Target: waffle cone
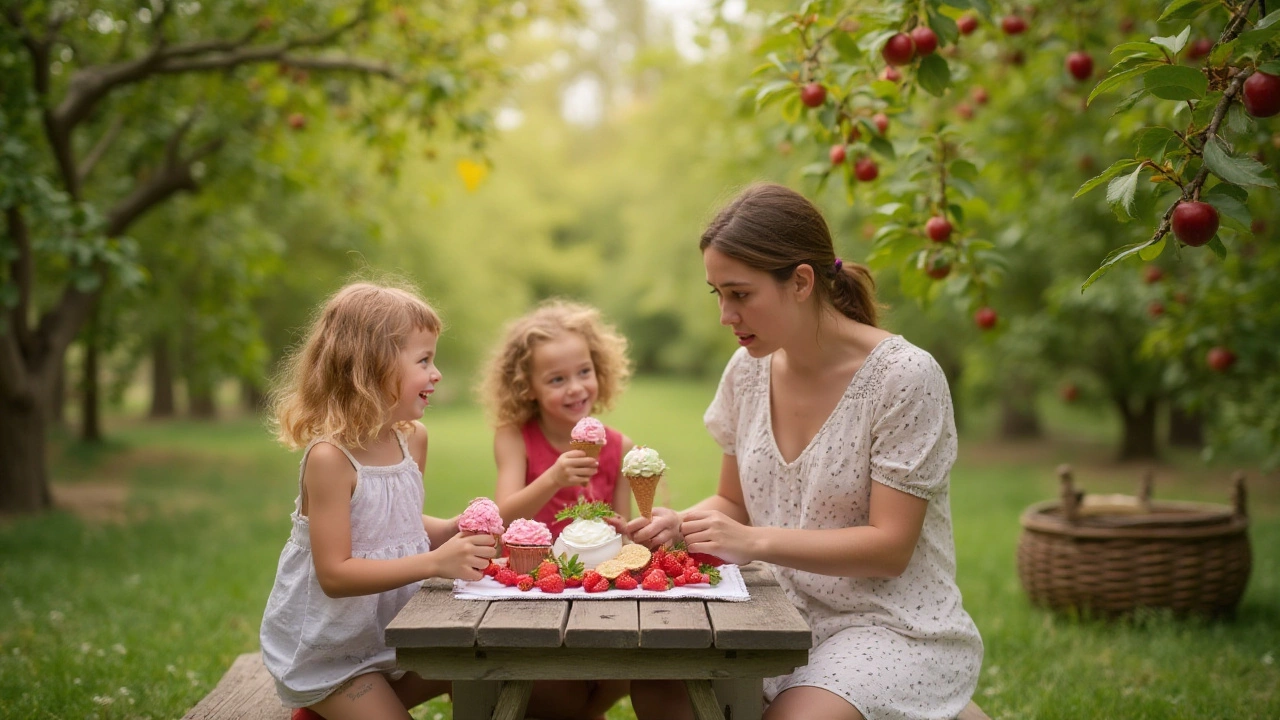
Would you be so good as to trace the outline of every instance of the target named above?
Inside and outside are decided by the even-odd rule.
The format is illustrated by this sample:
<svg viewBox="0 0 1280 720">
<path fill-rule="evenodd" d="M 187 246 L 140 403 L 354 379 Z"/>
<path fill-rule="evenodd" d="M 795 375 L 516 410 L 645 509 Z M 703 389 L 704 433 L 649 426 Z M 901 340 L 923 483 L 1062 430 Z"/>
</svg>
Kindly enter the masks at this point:
<svg viewBox="0 0 1280 720">
<path fill-rule="evenodd" d="M 594 459 L 598 459 L 603 449 L 604 445 L 595 443 L 578 441 L 570 441 L 571 449 L 583 451 L 588 456 Z"/>
<path fill-rule="evenodd" d="M 660 474 L 650 477 L 631 475 L 627 476 L 632 493 L 636 500 L 638 508 L 643 517 L 651 517 L 656 488 L 664 475 Z"/>
</svg>

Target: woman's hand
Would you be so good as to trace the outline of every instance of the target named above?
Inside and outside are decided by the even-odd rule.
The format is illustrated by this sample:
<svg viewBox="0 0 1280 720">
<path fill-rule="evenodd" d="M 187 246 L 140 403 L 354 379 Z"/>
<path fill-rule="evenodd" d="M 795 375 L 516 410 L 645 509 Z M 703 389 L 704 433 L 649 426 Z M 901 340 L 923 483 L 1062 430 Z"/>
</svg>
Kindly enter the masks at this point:
<svg viewBox="0 0 1280 720">
<path fill-rule="evenodd" d="M 626 526 L 626 532 L 634 541 L 652 549 L 667 544 L 673 544 L 681 539 L 680 529 L 681 523 L 679 515 L 673 510 L 662 507 L 654 507 L 650 518 L 638 517 L 630 521 Z"/>
<path fill-rule="evenodd" d="M 442 545 L 428 553 L 435 561 L 435 566 L 432 576 L 469 581 L 480 580 L 483 576 L 483 570 L 496 554 L 495 542 L 492 533 L 459 533 L 452 537 Z"/>
<path fill-rule="evenodd" d="M 719 511 L 695 510 L 686 513 L 680 528 L 688 547 L 689 552 L 705 553 L 717 556 L 730 563 L 743 564 L 754 559 L 755 551 L 753 547 L 753 528 L 742 524 Z"/>
<path fill-rule="evenodd" d="M 570 450 L 560 455 L 550 471 L 553 482 L 557 489 L 569 487 L 585 487 L 597 471 L 599 466 L 598 460 L 590 457 L 580 450 Z"/>
</svg>

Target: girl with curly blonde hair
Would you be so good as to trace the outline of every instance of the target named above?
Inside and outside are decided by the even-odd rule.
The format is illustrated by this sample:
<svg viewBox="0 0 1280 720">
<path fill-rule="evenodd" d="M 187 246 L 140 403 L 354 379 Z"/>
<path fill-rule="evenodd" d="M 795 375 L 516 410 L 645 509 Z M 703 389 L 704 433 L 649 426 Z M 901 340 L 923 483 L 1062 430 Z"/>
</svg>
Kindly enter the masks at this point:
<svg viewBox="0 0 1280 720">
<path fill-rule="evenodd" d="M 355 283 L 342 288 L 321 307 L 301 347 L 289 357 L 273 397 L 274 423 L 278 439 L 292 449 L 304 448 L 290 538 L 280 556 L 276 578 L 264 613 L 260 635 L 264 663 L 284 704 L 294 709 L 294 720 L 319 717 L 408 718 L 406 709 L 450 690 L 449 682 L 426 680 L 396 668 L 395 653 L 384 642 L 385 622 L 399 612 L 427 577 L 479 579 L 495 553 L 492 535 L 459 535 L 456 520 L 423 516 L 424 492 L 422 474 L 428 442 L 421 418 L 441 377 L 435 365 L 437 340 L 443 326 L 435 310 L 411 290 L 370 283 Z"/>
</svg>

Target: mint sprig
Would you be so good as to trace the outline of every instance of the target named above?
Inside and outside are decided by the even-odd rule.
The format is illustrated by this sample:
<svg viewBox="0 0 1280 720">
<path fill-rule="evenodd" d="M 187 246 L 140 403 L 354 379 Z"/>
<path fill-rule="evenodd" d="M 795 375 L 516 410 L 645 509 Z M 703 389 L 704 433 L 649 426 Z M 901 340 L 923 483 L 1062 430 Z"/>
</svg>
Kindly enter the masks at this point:
<svg viewBox="0 0 1280 720">
<path fill-rule="evenodd" d="M 608 504 L 601 501 L 588 502 L 584 497 L 580 497 L 576 504 L 566 507 L 555 515 L 555 521 L 568 519 L 597 520 L 617 515 Z"/>
</svg>

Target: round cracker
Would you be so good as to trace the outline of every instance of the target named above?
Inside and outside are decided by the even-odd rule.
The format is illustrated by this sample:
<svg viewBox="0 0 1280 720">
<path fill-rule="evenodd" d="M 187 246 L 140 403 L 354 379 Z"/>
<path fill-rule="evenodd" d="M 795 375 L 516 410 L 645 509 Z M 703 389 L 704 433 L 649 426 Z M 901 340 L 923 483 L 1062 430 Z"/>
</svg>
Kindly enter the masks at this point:
<svg viewBox="0 0 1280 720">
<path fill-rule="evenodd" d="M 642 568 L 650 562 L 652 554 L 645 546 L 636 543 L 632 543 L 624 546 L 614 560 L 621 562 L 628 570 L 637 570 Z"/>
<path fill-rule="evenodd" d="M 595 568 L 596 572 L 607 579 L 611 580 L 615 579 L 625 572 L 627 572 L 627 568 L 616 558 L 601 563 Z"/>
</svg>

